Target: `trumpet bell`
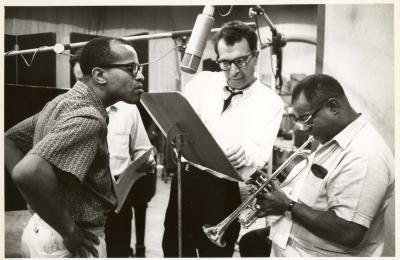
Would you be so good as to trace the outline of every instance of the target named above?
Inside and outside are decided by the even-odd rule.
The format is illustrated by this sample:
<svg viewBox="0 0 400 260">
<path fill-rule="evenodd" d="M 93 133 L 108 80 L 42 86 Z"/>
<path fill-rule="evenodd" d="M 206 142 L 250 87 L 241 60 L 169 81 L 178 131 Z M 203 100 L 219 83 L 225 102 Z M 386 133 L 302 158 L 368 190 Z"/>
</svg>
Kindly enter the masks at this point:
<svg viewBox="0 0 400 260">
<path fill-rule="evenodd" d="M 203 231 L 211 242 L 220 247 L 224 247 L 226 246 L 226 242 L 222 240 L 223 232 L 222 233 L 219 227 L 220 226 L 211 226 L 207 224 L 202 226 Z"/>
</svg>

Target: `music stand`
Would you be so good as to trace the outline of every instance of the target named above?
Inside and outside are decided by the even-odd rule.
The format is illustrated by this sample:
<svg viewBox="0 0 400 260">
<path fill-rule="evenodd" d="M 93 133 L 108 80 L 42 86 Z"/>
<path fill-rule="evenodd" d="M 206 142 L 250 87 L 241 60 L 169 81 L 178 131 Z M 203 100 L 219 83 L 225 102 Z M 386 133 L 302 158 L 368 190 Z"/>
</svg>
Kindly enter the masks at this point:
<svg viewBox="0 0 400 260">
<path fill-rule="evenodd" d="M 145 93 L 141 95 L 140 101 L 144 107 L 163 134 L 177 150 L 177 184 L 178 228 L 178 247 L 179 257 L 182 257 L 182 232 L 181 203 L 182 199 L 181 190 L 181 160 L 182 156 L 192 165 L 200 169 L 210 173 L 218 177 L 222 176 L 228 179 L 236 181 L 242 181 L 242 179 L 226 157 L 224 153 L 186 99 L 179 92 L 165 92 L 163 93 Z"/>
<path fill-rule="evenodd" d="M 243 181 L 240 175 L 231 164 L 222 150 L 184 96 L 177 92 L 165 92 L 163 93 L 145 93 L 141 95 L 141 103 L 157 125 L 163 134 L 168 140 L 172 140 L 177 137 L 183 137 L 182 153 L 183 157 L 192 165 L 220 177 L 224 175 L 225 178 L 236 181 Z"/>
</svg>

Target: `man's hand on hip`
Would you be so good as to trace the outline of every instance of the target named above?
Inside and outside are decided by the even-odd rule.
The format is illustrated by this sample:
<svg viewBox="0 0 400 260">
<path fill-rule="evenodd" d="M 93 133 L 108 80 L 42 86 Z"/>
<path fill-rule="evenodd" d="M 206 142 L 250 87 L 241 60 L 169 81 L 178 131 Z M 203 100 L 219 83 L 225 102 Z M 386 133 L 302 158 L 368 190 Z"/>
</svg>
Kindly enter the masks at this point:
<svg viewBox="0 0 400 260">
<path fill-rule="evenodd" d="M 66 248 L 70 253 L 72 257 L 87 257 L 91 256 L 88 253 L 95 257 L 98 257 L 98 252 L 94 245 L 94 244 L 98 245 L 100 242 L 97 236 L 92 233 L 81 228 L 75 225 L 74 230 L 67 236 L 63 238 L 63 242 Z"/>
</svg>

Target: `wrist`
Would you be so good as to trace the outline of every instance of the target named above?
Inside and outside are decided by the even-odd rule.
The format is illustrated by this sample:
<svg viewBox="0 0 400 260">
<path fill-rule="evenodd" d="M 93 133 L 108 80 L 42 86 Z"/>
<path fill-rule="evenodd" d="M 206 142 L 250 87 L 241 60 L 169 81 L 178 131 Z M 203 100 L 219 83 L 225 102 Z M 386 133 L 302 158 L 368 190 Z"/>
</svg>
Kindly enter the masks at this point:
<svg viewBox="0 0 400 260">
<path fill-rule="evenodd" d="M 78 229 L 78 226 L 73 222 L 69 224 L 68 224 L 60 234 L 63 238 L 67 238 L 67 239 L 74 236 Z"/>
<path fill-rule="evenodd" d="M 292 211 L 294 207 L 297 203 L 298 202 L 292 201 L 291 201 L 286 208 L 287 213 L 288 212 L 292 212 Z"/>
</svg>

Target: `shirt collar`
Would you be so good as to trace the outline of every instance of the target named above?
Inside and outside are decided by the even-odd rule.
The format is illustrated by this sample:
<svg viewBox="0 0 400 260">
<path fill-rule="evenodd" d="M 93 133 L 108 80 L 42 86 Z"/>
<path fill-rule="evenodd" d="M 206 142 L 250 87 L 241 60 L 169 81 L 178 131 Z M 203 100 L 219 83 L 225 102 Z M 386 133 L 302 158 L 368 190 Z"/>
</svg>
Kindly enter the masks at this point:
<svg viewBox="0 0 400 260">
<path fill-rule="evenodd" d="M 225 81 L 225 84 L 223 88 L 224 95 L 228 96 L 232 93 L 239 92 L 241 91 L 243 94 L 243 96 L 250 92 L 249 90 L 253 89 L 251 87 L 257 82 L 257 78 L 254 82 L 247 86 L 241 89 L 232 89 L 229 85 L 227 81 Z"/>
<path fill-rule="evenodd" d="M 95 106 L 104 118 L 107 118 L 107 113 L 103 103 L 100 99 L 95 93 L 92 89 L 82 82 L 81 81 L 77 81 L 73 87 L 72 90 L 77 92 L 87 97 L 91 103 Z"/>
<path fill-rule="evenodd" d="M 323 146 L 329 145 L 333 142 L 337 142 L 342 149 L 346 149 L 349 144 L 354 137 L 367 123 L 366 117 L 360 114 L 360 116 L 346 127 L 334 137 L 325 145 Z"/>
<path fill-rule="evenodd" d="M 114 104 L 106 108 L 107 113 L 113 112 L 117 112 L 118 111 L 118 107 Z"/>
</svg>

